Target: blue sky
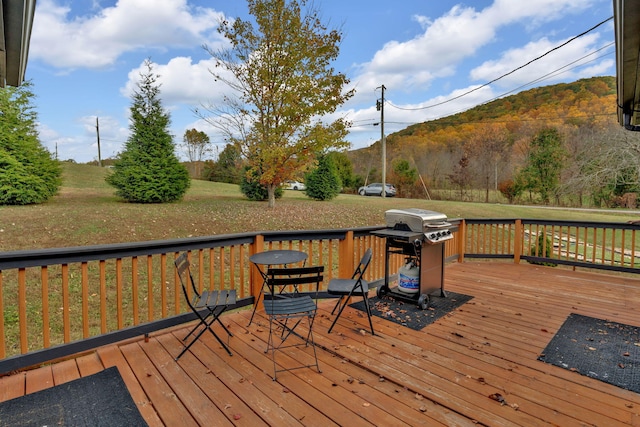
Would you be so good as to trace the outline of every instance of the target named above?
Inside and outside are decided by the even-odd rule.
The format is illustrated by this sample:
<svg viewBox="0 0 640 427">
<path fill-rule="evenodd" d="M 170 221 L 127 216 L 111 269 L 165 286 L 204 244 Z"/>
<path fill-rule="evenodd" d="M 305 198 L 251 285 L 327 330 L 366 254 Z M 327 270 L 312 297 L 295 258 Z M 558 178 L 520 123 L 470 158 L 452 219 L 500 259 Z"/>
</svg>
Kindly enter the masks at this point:
<svg viewBox="0 0 640 427">
<path fill-rule="evenodd" d="M 314 0 L 325 22 L 344 31 L 340 54 L 333 67 L 346 74 L 357 94 L 334 114 L 353 122 L 348 139 L 354 149 L 368 146 L 380 138 L 380 114 L 375 107 L 380 85 L 385 85 L 385 134 L 391 133 L 411 125 L 456 113 L 509 93 L 594 76 L 615 75 L 614 33 L 611 20 L 525 67 L 487 85 L 491 81 L 556 48 L 612 16 L 612 0 L 470 0 L 463 2 L 444 0 Z M 212 59 L 201 46 L 223 47 L 225 43 L 216 30 L 219 19 L 249 18 L 244 0 L 37 0 L 26 78 L 33 81 L 41 142 L 61 160 L 73 159 L 80 163 L 97 159 L 96 116 L 99 120 L 102 159 L 117 155 L 129 135 L 130 98 L 145 59 L 150 58 L 160 76 L 162 104 L 170 111 L 176 145 L 181 144 L 185 130 L 193 128 L 206 132 L 220 151 L 224 146 L 224 139 L 211 125 L 195 116 L 193 110 L 218 101 L 229 90 L 211 77 Z"/>
</svg>

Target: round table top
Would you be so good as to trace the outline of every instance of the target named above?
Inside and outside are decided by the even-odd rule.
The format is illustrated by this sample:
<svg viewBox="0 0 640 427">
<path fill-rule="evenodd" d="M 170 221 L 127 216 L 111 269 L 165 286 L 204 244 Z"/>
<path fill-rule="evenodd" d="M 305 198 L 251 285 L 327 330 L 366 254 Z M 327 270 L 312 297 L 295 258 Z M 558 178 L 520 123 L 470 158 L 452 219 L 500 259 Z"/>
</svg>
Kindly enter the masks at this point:
<svg viewBox="0 0 640 427">
<path fill-rule="evenodd" d="M 267 265 L 280 265 L 297 263 L 307 259 L 307 255 L 305 252 L 294 250 L 270 250 L 268 251 L 260 252 L 250 256 L 249 260 L 254 264 Z"/>
</svg>

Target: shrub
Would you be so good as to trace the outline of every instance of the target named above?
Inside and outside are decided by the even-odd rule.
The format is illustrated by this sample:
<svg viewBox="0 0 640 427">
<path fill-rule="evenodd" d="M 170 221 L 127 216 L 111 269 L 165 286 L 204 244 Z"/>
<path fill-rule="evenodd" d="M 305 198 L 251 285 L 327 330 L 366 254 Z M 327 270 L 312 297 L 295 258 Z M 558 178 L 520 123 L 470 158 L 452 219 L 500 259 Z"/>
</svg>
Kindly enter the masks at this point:
<svg viewBox="0 0 640 427">
<path fill-rule="evenodd" d="M 248 167 L 245 167 L 244 172 L 241 177 L 240 190 L 249 200 L 258 201 L 263 201 L 268 199 L 268 191 L 266 187 L 259 182 L 257 174 L 253 174 L 250 180 L 247 175 Z M 285 191 L 281 187 L 276 187 L 275 194 L 276 199 L 280 199 Z"/>
<path fill-rule="evenodd" d="M 311 197 L 312 199 L 321 201 L 334 199 L 340 193 L 341 183 L 336 167 L 330 156 L 322 156 L 319 160 L 318 167 L 306 176 L 305 181 L 306 188 L 305 192 L 307 196 Z"/>
<path fill-rule="evenodd" d="M 536 244 L 532 247 L 529 255 L 535 257 L 552 258 L 552 253 L 553 245 L 551 239 L 544 233 L 539 234 L 537 238 Z M 558 265 L 554 263 L 534 261 L 529 260 L 528 263 L 539 265 L 555 267 Z"/>
</svg>

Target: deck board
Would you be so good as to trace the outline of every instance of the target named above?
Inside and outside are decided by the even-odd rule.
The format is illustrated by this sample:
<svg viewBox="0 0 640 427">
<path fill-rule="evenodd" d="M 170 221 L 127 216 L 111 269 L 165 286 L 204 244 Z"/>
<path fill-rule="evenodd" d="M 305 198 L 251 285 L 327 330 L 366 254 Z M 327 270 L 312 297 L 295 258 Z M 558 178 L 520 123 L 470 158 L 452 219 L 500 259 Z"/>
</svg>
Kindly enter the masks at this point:
<svg viewBox="0 0 640 427">
<path fill-rule="evenodd" d="M 264 353 L 268 331 L 267 320 L 259 312 L 253 324 L 247 327 L 250 311 L 225 314 L 222 319 L 234 334 L 229 340 L 231 357 L 208 332 L 177 362 L 173 361 L 183 345 L 180 339 L 188 328 L 175 328 L 121 344 L 108 346 L 69 360 L 0 378 L 0 402 L 117 365 L 144 418 L 152 426 L 171 425 L 312 426 L 345 425 L 352 427 L 363 425 L 524 426 L 553 425 L 640 426 L 640 395 L 536 360 L 570 312 L 640 326 L 640 278 L 503 262 L 468 262 L 446 266 L 446 290 L 474 296 L 469 302 L 418 332 L 378 318 L 373 318 L 376 336 L 371 336 L 366 317 L 349 306 L 331 334 L 326 333 L 332 320 L 332 301 L 322 301 L 314 328 L 321 373 L 313 367 L 278 373 L 278 381 L 272 381 L 273 366 L 270 354 Z M 276 361 L 286 367 L 313 362 L 311 347 L 277 352 Z M 488 397 L 497 392 L 506 400 L 505 406 Z"/>
</svg>

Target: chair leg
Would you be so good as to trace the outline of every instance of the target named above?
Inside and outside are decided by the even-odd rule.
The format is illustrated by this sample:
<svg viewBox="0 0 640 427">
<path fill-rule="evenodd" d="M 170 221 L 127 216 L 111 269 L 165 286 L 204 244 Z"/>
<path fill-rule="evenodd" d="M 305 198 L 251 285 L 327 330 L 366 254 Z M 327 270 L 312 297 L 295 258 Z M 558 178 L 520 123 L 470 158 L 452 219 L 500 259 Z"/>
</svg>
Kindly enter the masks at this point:
<svg viewBox="0 0 640 427">
<path fill-rule="evenodd" d="M 247 326 L 250 326 L 252 322 L 255 315 L 258 304 L 259 304 L 260 298 L 262 295 L 262 290 L 255 299 L 253 310 L 249 322 Z"/>
<path fill-rule="evenodd" d="M 339 297 L 337 302 L 333 309 L 332 310 L 331 314 L 333 315 L 335 311 L 338 307 L 342 301 L 342 300 L 344 297 L 344 295 L 343 295 Z"/>
<path fill-rule="evenodd" d="M 229 348 L 228 347 L 218 335 L 213 330 L 210 326 L 207 326 L 207 328 L 213 335 L 226 351 L 231 357 L 233 355 Z M 215 320 L 218 318 L 214 319 Z"/>
<path fill-rule="evenodd" d="M 372 317 L 371 309 L 369 305 L 369 302 L 367 292 L 363 292 L 363 299 L 367 314 L 372 334 L 373 335 L 375 335 L 371 317 Z"/>
<path fill-rule="evenodd" d="M 367 293 L 363 292 L 363 300 L 368 318 L 372 334 L 372 335 L 376 335 L 375 334 L 371 318 L 372 315 L 370 306 L 369 306 Z M 340 309 L 334 319 L 328 331 L 330 334 L 332 330 L 347 304 L 349 300 L 352 295 L 350 293 L 345 299 L 344 304 L 340 305 Z M 335 310 L 342 301 L 343 297 L 342 295 L 338 302 L 332 311 L 332 315 Z"/>
<path fill-rule="evenodd" d="M 344 303 L 341 304 L 343 297 L 342 295 L 337 303 L 340 304 L 340 308 L 338 312 L 333 321 L 333 322 L 328 331 L 330 334 L 332 330 L 343 311 L 349 300 L 349 296 L 344 299 Z M 332 312 L 335 311 L 336 306 Z"/>
<path fill-rule="evenodd" d="M 275 381 L 277 380 L 277 373 L 301 368 L 316 367 L 318 374 L 322 372 L 319 365 L 315 343 L 313 335 L 313 327 L 315 316 L 307 316 L 309 324 L 307 336 L 306 338 L 295 332 L 294 330 L 303 319 L 299 319 L 291 328 L 285 326 L 285 323 L 277 320 L 270 320 L 270 328 L 267 346 L 265 353 L 268 353 L 271 349 L 272 358 L 274 369 L 274 375 L 272 379 Z M 298 346 L 303 344 L 294 344 L 286 346 L 283 346 L 284 342 L 290 335 L 295 335 L 305 341 L 305 347 L 311 345 L 313 349 L 315 364 L 303 365 L 291 368 L 278 370 L 274 352 L 279 351 L 283 348 Z M 286 329 L 281 336 L 281 343 L 276 347 L 273 336 L 274 332 L 273 327 L 274 323 L 281 326 Z"/>
<path fill-rule="evenodd" d="M 229 348 L 215 332 L 211 327 L 214 322 L 218 321 L 229 335 L 229 336 L 233 336 L 232 335 L 220 320 L 219 317 L 224 310 L 216 315 L 212 310 L 208 316 L 202 317 L 198 314 L 201 321 L 186 335 L 183 341 L 187 339 L 200 325 L 204 325 L 204 328 L 201 329 L 183 349 L 179 355 L 174 359 L 177 361 L 203 334 L 208 329 L 231 357 L 233 355 Z M 205 321 L 209 316 L 213 316 L 210 322 Z"/>
<path fill-rule="evenodd" d="M 229 337 L 233 337 L 233 334 L 231 333 L 220 319 L 220 315 L 229 307 L 227 306 L 223 306 L 225 307 L 221 307 L 221 309 L 219 312 L 215 313 L 215 309 L 213 314 L 215 318 L 225 331 L 228 335 Z"/>
</svg>

